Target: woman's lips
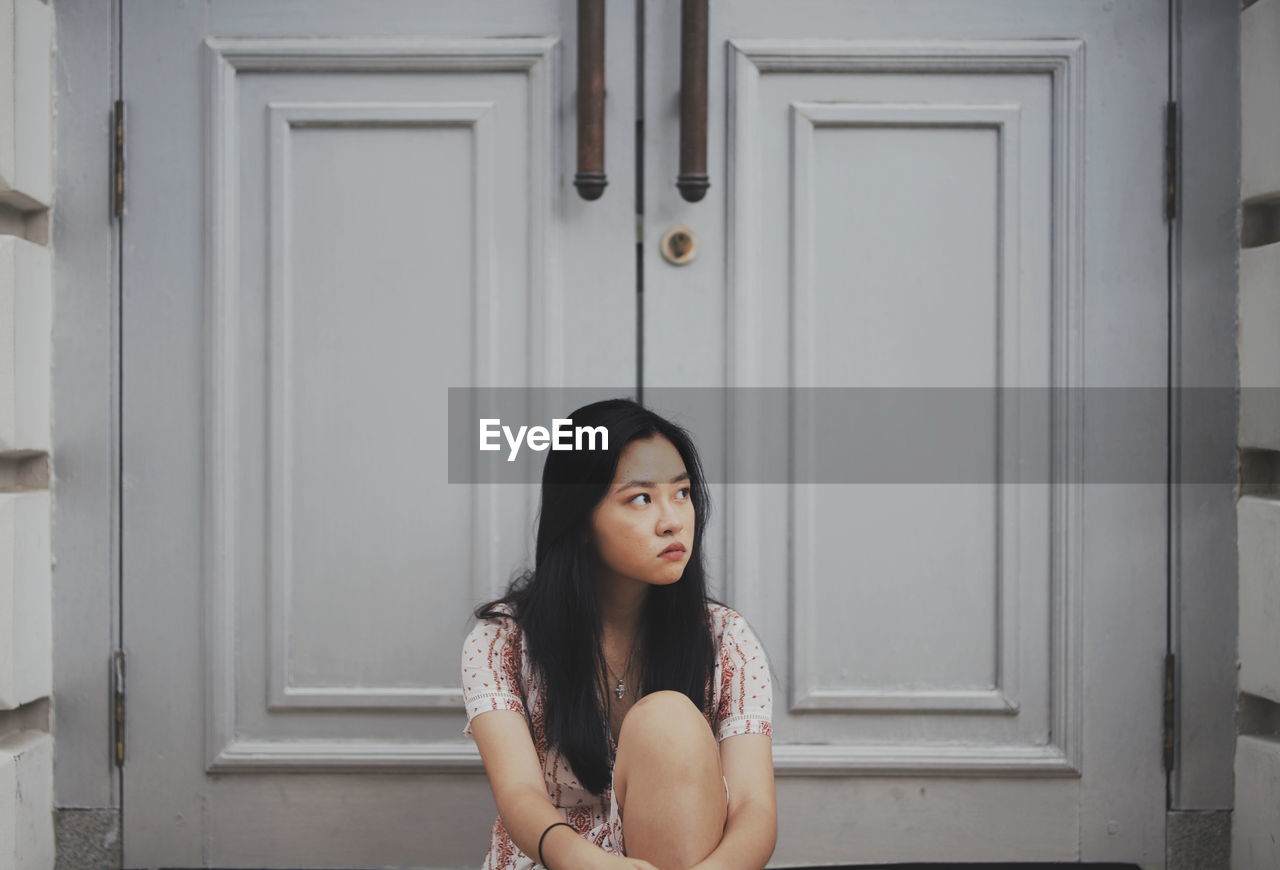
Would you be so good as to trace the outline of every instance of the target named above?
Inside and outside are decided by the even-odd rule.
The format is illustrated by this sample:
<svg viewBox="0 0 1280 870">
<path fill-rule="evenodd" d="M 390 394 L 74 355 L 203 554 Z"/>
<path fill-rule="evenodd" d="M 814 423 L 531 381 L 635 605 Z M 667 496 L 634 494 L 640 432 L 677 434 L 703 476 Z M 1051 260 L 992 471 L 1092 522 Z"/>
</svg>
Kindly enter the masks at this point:
<svg viewBox="0 0 1280 870">
<path fill-rule="evenodd" d="M 687 551 L 681 546 L 677 546 L 667 550 L 660 554 L 659 557 L 671 561 L 677 561 L 681 559 L 685 556 Z"/>
</svg>

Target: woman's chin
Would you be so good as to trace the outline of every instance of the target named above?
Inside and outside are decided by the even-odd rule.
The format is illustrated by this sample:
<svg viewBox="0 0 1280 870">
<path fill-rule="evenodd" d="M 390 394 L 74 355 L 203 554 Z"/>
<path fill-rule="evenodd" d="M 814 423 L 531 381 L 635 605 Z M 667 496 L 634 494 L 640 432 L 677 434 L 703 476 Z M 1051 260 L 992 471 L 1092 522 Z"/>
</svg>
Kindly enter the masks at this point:
<svg viewBox="0 0 1280 870">
<path fill-rule="evenodd" d="M 683 577 L 685 565 L 676 565 L 665 571 L 660 572 L 653 581 L 655 585 L 668 585 L 677 582 Z"/>
</svg>

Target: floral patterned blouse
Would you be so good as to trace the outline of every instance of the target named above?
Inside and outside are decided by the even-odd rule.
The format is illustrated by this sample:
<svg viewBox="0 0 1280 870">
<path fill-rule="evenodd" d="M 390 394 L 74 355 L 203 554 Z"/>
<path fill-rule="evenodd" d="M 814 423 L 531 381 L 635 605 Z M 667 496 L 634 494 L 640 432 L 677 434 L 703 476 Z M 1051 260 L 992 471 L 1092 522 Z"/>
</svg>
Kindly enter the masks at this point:
<svg viewBox="0 0 1280 870">
<path fill-rule="evenodd" d="M 544 726 L 544 700 L 522 643 L 521 631 L 513 617 L 494 617 L 478 621 L 464 641 L 461 663 L 462 684 L 467 717 L 463 735 L 472 736 L 471 721 L 476 715 L 495 710 L 512 710 L 525 715 L 543 772 L 548 796 L 565 820 L 582 836 L 611 854 L 625 855 L 621 818 L 612 798 L 612 781 L 599 797 L 583 788 L 559 751 L 549 751 Z M 720 741 L 735 735 L 750 733 L 772 734 L 772 684 L 764 650 L 744 618 L 731 608 L 707 602 L 718 650 L 714 668 L 712 716 L 706 718 Z M 481 870 L 532 870 L 539 865 L 513 843 L 499 815 L 491 830 L 490 845 Z M 501 604 L 495 609 L 510 614 L 510 608 Z M 615 755 L 617 743 L 609 736 Z"/>
</svg>

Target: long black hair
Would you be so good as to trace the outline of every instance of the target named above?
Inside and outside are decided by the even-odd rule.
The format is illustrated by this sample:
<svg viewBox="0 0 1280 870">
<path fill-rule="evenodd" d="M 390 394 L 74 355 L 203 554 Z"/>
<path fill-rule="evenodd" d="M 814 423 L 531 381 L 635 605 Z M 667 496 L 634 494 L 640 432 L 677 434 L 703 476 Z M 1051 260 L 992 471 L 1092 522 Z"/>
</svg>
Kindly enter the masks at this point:
<svg viewBox="0 0 1280 870">
<path fill-rule="evenodd" d="M 593 514 L 613 480 L 621 453 L 633 440 L 662 435 L 677 449 L 689 474 L 690 497 L 695 511 L 695 535 L 681 580 L 648 588 L 637 633 L 642 695 L 661 690 L 681 691 L 704 713 L 711 712 L 716 646 L 706 603 L 723 604 L 708 596 L 704 558 L 704 541 L 711 505 L 701 462 L 686 430 L 630 399 L 608 399 L 583 406 L 569 414 L 574 426 L 606 427 L 608 450 L 549 451 L 543 470 L 534 567 L 513 579 L 503 597 L 478 606 L 474 613 L 477 619 L 509 616 L 493 609 L 502 603 L 509 606 L 519 627 L 534 671 L 540 681 L 545 701 L 545 733 L 550 748 L 558 748 L 584 788 L 599 796 L 609 784 L 612 764 L 607 705 L 598 688 L 606 673 L 601 641 L 602 629 L 594 582 Z"/>
</svg>

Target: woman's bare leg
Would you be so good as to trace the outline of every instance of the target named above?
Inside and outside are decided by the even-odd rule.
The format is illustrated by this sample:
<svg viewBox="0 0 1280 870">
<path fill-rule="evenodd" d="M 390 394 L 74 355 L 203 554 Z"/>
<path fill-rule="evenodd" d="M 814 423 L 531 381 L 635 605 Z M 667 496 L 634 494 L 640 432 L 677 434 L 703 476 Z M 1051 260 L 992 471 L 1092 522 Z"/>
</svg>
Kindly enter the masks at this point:
<svg viewBox="0 0 1280 870">
<path fill-rule="evenodd" d="M 614 797 L 624 811 L 624 837 L 628 856 L 646 860 L 665 870 L 686 870 L 713 852 L 723 836 L 727 812 L 718 743 L 703 715 L 684 693 L 662 690 L 643 697 L 627 713 L 620 730 L 613 777 Z"/>
</svg>

